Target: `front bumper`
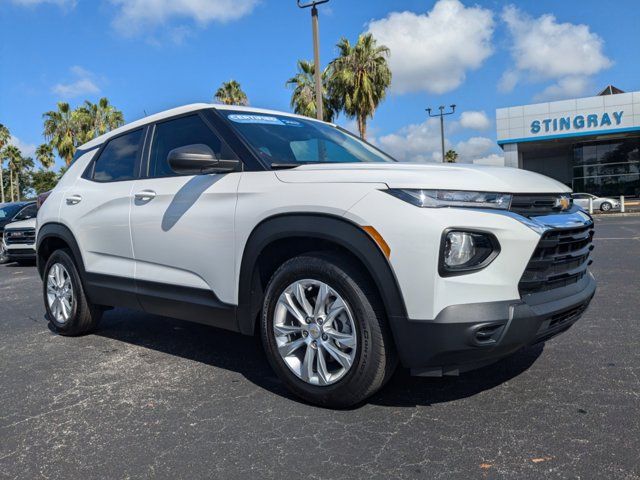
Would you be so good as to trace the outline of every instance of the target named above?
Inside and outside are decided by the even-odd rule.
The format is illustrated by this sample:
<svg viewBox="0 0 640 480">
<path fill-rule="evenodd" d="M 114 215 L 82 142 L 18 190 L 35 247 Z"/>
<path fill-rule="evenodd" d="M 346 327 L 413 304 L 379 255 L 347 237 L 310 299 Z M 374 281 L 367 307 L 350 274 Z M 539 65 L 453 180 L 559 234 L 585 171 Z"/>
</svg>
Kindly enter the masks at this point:
<svg viewBox="0 0 640 480">
<path fill-rule="evenodd" d="M 5 251 L 7 258 L 9 262 L 13 261 L 24 260 L 36 260 L 36 251 L 33 245 L 29 244 L 24 245 L 15 245 L 7 246 Z"/>
<path fill-rule="evenodd" d="M 521 300 L 455 305 L 446 308 L 432 320 L 416 320 L 393 318 L 392 323 L 394 337 L 402 365 L 411 369 L 412 374 L 423 376 L 453 375 L 487 365 L 513 353 L 525 346 L 545 341 L 569 329 L 584 313 L 596 290 L 596 281 L 590 272 L 572 286 L 528 296 Z"/>
</svg>

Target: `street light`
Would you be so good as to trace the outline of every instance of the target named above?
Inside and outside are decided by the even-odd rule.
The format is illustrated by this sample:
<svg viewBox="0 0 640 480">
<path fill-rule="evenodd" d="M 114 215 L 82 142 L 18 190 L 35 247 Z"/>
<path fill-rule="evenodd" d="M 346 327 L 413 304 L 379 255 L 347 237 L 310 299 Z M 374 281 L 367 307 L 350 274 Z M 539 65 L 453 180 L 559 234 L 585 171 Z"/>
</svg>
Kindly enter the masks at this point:
<svg viewBox="0 0 640 480">
<path fill-rule="evenodd" d="M 321 74 L 319 48 L 318 12 L 317 5 L 326 3 L 330 0 L 315 0 L 303 4 L 301 0 L 297 0 L 297 4 L 299 8 L 306 8 L 311 7 L 312 24 L 315 72 L 315 83 L 316 105 L 317 119 L 323 121 L 323 96 Z"/>
<path fill-rule="evenodd" d="M 440 112 L 436 114 L 432 114 L 432 108 L 427 108 L 426 110 L 430 118 L 431 117 L 440 117 L 441 137 L 442 161 L 444 164 L 445 160 L 445 154 L 444 131 L 444 116 L 453 114 L 455 112 L 456 104 L 450 105 L 451 111 L 444 113 L 445 106 L 439 106 L 439 110 Z"/>
</svg>

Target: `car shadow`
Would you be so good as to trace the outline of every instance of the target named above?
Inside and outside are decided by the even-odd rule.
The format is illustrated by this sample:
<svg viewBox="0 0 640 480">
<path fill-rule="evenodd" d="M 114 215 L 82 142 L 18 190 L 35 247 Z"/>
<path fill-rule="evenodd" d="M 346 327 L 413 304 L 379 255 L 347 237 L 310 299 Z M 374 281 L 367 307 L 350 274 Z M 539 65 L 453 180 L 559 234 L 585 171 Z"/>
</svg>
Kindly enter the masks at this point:
<svg viewBox="0 0 640 480">
<path fill-rule="evenodd" d="M 188 181 L 176 192 L 162 218 L 161 227 L 164 232 L 171 230 L 182 217 L 196 202 L 201 195 L 210 187 L 222 179 L 225 175 L 196 175 Z"/>
<path fill-rule="evenodd" d="M 270 368 L 258 337 L 251 337 L 228 331 L 194 323 L 122 309 L 117 309 L 106 312 L 95 335 L 147 348 L 219 368 L 237 372 L 256 385 L 278 395 L 301 402 L 299 398 L 292 395 Z M 508 358 L 491 365 L 456 377 L 426 378 L 410 376 L 406 369 L 399 368 L 386 386 L 379 392 L 365 402 L 381 406 L 410 407 L 421 405 L 431 405 L 463 399 L 493 388 L 521 374 L 533 364 L 543 351 L 544 343 L 521 350 Z"/>
</svg>

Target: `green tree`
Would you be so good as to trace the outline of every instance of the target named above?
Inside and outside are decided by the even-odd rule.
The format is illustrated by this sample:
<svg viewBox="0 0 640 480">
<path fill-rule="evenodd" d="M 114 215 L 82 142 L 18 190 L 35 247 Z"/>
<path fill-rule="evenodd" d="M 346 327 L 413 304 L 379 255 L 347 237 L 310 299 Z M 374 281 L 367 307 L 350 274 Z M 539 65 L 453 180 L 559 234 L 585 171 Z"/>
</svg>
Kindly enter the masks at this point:
<svg viewBox="0 0 640 480">
<path fill-rule="evenodd" d="M 45 169 L 49 169 L 53 167 L 55 163 L 55 158 L 51 144 L 42 144 L 36 149 L 35 154 L 37 159 Z"/>
<path fill-rule="evenodd" d="M 64 102 L 58 102 L 57 106 L 57 110 L 47 112 L 43 115 L 44 119 L 44 130 L 43 135 L 56 151 L 60 157 L 64 159 L 68 167 L 71 163 L 79 142 L 80 123 L 77 112 L 72 111 L 68 103 Z"/>
<path fill-rule="evenodd" d="M 37 195 L 38 194 L 51 190 L 55 187 L 59 179 L 59 174 L 51 170 L 45 169 L 41 169 L 33 172 L 32 171 L 30 185 Z"/>
<path fill-rule="evenodd" d="M 3 148 L 7 145 L 9 141 L 11 136 L 9 131 L 7 127 L 0 123 L 0 203 L 5 203 L 5 195 L 4 184 L 3 171 L 4 155 Z"/>
<path fill-rule="evenodd" d="M 306 60 L 299 60 L 297 64 L 298 69 L 298 73 L 287 81 L 286 86 L 293 89 L 290 104 L 295 113 L 312 118 L 316 118 L 315 73 L 315 68 L 314 63 Z M 328 122 L 332 122 L 337 113 L 338 105 L 327 95 L 328 71 L 326 68 L 322 73 L 323 93 L 323 119 Z"/>
<path fill-rule="evenodd" d="M 22 165 L 22 154 L 19 148 L 13 145 L 8 145 L 4 150 L 8 163 L 10 179 L 10 197 L 12 202 L 20 200 L 19 179 L 18 173 Z"/>
<path fill-rule="evenodd" d="M 457 152 L 451 149 L 445 153 L 445 162 L 448 163 L 456 163 L 456 161 L 458 157 L 459 156 Z"/>
<path fill-rule="evenodd" d="M 356 118 L 361 138 L 366 139 L 367 120 L 373 116 L 379 104 L 386 97 L 386 92 L 390 85 L 392 76 L 387 60 L 390 52 L 386 46 L 378 45 L 374 37 L 370 34 L 362 34 L 355 45 L 351 44 L 348 39 L 342 38 L 337 45 L 340 55 L 329 64 L 330 75 L 329 86 L 329 95 L 345 113 L 350 118 Z"/>
<path fill-rule="evenodd" d="M 78 144 L 84 143 L 123 125 L 124 123 L 124 117 L 123 113 L 112 105 L 106 97 L 103 97 L 95 104 L 85 99 L 84 104 L 76 109 L 75 113 L 78 124 L 79 135 L 78 136 Z"/>
<path fill-rule="evenodd" d="M 214 96 L 215 100 L 223 104 L 230 105 L 248 105 L 248 97 L 242 89 L 240 83 L 234 80 L 231 80 L 227 82 L 223 82 L 220 88 L 219 87 Z"/>
</svg>

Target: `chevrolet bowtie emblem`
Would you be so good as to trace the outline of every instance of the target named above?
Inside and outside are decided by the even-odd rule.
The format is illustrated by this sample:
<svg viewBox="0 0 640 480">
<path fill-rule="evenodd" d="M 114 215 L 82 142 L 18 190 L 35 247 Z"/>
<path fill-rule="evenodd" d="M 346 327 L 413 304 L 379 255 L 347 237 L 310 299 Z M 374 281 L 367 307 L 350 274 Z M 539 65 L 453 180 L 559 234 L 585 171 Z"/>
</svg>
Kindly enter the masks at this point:
<svg viewBox="0 0 640 480">
<path fill-rule="evenodd" d="M 554 206 L 554 208 L 559 209 L 564 211 L 565 210 L 569 209 L 571 202 L 569 197 L 565 196 L 561 196 L 557 198 L 556 198 Z"/>
</svg>

